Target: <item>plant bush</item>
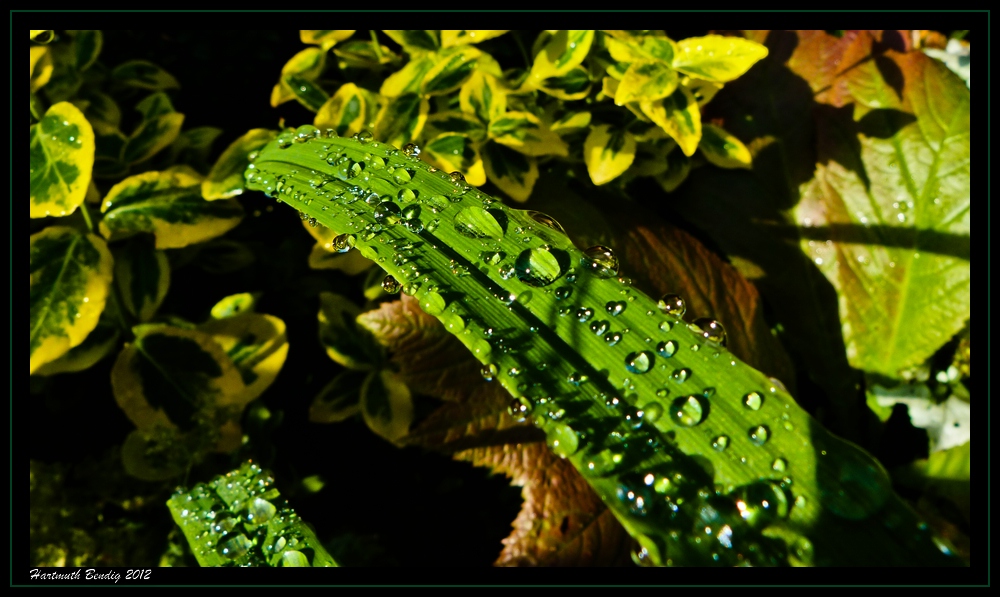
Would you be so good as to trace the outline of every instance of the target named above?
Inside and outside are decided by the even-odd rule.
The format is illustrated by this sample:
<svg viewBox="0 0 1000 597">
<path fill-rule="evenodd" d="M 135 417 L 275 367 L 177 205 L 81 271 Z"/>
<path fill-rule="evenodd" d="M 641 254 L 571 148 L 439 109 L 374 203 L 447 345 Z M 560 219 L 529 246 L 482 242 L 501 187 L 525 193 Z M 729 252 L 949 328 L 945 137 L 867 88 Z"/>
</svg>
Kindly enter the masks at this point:
<svg viewBox="0 0 1000 597">
<path fill-rule="evenodd" d="M 31 368 L 33 411 L 71 418 L 82 410 L 110 412 L 124 432 L 98 441 L 80 429 L 81 456 L 54 455 L 52 431 L 39 428 L 32 456 L 31 561 L 39 565 L 233 563 L 268 565 L 404 563 L 407 529 L 433 533 L 461 519 L 443 505 L 460 495 L 466 509 L 516 510 L 516 494 L 432 452 L 505 474 L 524 492 L 512 533 L 479 562 L 507 565 L 725 565 L 950 564 L 969 559 L 969 87 L 960 62 L 931 59 L 943 42 L 925 32 L 753 32 L 672 39 L 663 31 L 301 31 L 302 48 L 278 72 L 270 104 L 309 127 L 229 131 L 225 150 L 212 151 L 218 127 L 183 128 L 177 78 L 145 59 L 103 65 L 101 31 L 31 31 Z M 419 494 L 445 521 L 385 498 L 338 495 L 345 484 Z M 677 368 L 643 377 L 655 351 L 634 350 L 621 366 L 620 348 L 662 335 Z M 531 337 L 548 338 L 576 318 L 597 335 L 567 341 L 568 352 L 541 353 Z M 377 514 L 364 523 L 329 515 L 367 500 Z M 647 298 L 663 320 L 659 332 L 632 318 Z M 261 190 L 299 208 L 303 232 L 290 212 L 252 191 Z M 608 474 L 586 474 L 607 454 L 618 454 Z M 233 495 L 214 474 L 226 473 L 247 491 Z M 275 481 L 314 530 L 281 504 Z M 119 512 L 109 524 L 86 523 L 111 506 Z M 80 482 L 94 469 L 106 479 L 99 489 Z M 882 463 L 834 437 L 827 429 L 864 447 Z M 768 426 L 748 425 L 763 403 Z M 503 536 L 508 519 L 483 525 Z M 742 443 L 765 444 L 767 452 L 745 452 Z M 330 155 L 312 166 L 317 146 Z M 392 485 L 372 481 L 383 468 Z"/>
</svg>

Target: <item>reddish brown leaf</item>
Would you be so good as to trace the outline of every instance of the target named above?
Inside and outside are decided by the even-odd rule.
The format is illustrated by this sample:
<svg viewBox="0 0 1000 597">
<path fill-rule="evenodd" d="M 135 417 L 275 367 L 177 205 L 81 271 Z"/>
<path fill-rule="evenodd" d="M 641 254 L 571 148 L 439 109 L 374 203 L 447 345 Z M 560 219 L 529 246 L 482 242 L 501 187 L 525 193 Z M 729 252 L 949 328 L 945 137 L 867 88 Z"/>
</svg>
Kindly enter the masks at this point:
<svg viewBox="0 0 1000 597">
<path fill-rule="evenodd" d="M 470 449 L 457 454 L 456 458 L 469 461 L 478 466 L 486 466 L 511 478 L 512 484 L 523 486 L 524 505 L 513 524 L 514 532 L 502 542 L 505 546 L 495 565 L 508 566 L 608 566 L 631 565 L 629 552 L 633 545 L 632 540 L 590 487 L 568 461 L 558 458 L 542 443 Z"/>
</svg>

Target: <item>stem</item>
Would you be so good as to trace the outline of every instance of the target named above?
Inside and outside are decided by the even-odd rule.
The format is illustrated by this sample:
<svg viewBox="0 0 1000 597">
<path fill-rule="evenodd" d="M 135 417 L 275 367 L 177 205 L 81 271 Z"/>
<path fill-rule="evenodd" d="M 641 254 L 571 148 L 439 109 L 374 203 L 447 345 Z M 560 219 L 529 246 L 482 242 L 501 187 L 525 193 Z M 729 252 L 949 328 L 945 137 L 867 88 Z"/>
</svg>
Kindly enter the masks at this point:
<svg viewBox="0 0 1000 597">
<path fill-rule="evenodd" d="M 381 63 L 383 56 L 377 37 L 375 30 L 369 30 L 370 34 L 373 44 L 373 48 L 376 55 L 380 63 Z"/>
</svg>

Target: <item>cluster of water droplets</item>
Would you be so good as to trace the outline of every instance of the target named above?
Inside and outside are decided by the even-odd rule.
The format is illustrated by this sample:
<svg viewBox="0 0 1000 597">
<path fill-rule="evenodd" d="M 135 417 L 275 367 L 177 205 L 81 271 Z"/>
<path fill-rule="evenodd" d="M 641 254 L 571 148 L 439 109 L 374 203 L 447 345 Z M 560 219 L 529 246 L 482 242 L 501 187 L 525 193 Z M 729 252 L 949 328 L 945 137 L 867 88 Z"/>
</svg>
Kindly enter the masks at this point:
<svg viewBox="0 0 1000 597">
<path fill-rule="evenodd" d="M 203 556 L 211 549 L 229 566 L 311 566 L 314 550 L 302 531 L 302 523 L 295 512 L 291 510 L 275 488 L 273 478 L 254 463 L 243 463 L 240 469 L 217 477 L 208 483 L 198 484 L 188 491 L 179 490 L 169 501 L 183 529 L 199 529 L 192 543 L 192 549 L 200 551 Z M 316 565 L 329 564 L 319 561 Z"/>
</svg>

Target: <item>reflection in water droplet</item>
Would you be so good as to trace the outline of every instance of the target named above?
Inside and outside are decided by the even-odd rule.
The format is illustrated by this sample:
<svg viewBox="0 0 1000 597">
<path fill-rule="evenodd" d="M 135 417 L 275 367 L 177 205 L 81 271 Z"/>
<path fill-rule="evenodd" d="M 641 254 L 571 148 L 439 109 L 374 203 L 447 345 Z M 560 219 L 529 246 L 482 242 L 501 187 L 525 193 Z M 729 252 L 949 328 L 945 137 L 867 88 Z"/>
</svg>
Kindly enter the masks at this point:
<svg viewBox="0 0 1000 597">
<path fill-rule="evenodd" d="M 504 230 L 497 218 L 490 212 L 479 207 L 472 206 L 464 208 L 455 215 L 454 224 L 456 231 L 469 238 L 484 238 L 501 239 L 504 234 Z"/>
<path fill-rule="evenodd" d="M 311 567 L 307 557 L 303 552 L 295 550 L 289 550 L 282 553 L 281 564 L 282 567 Z"/>
<path fill-rule="evenodd" d="M 402 284 L 398 281 L 391 275 L 387 275 L 382 281 L 381 286 L 386 293 L 391 294 L 395 294 L 399 293 L 402 289 Z"/>
<path fill-rule="evenodd" d="M 602 335 L 606 333 L 608 329 L 609 325 L 607 321 L 595 321 L 590 324 L 591 331 L 597 335 Z"/>
<path fill-rule="evenodd" d="M 629 372 L 642 374 L 648 372 L 655 360 L 654 354 L 650 351 L 637 352 L 630 353 L 625 359 L 626 368 Z"/>
<path fill-rule="evenodd" d="M 710 318 L 699 318 L 694 321 L 692 325 L 696 326 L 696 330 L 705 340 L 722 345 L 726 344 L 726 334 L 722 324 L 717 321 Z"/>
<path fill-rule="evenodd" d="M 678 383 L 682 383 L 688 379 L 691 374 L 691 370 L 686 368 L 682 368 L 674 371 L 671 376 L 674 381 Z"/>
<path fill-rule="evenodd" d="M 758 425 L 758 426 L 751 428 L 748 432 L 751 442 L 758 446 L 764 445 L 769 440 L 770 432 L 768 426 L 764 425 Z"/>
<path fill-rule="evenodd" d="M 772 466 L 772 470 L 779 472 L 785 472 L 787 468 L 787 461 L 782 458 L 778 458 L 773 461 Z"/>
<path fill-rule="evenodd" d="M 728 436 L 724 435 L 719 435 L 713 439 L 711 444 L 713 449 L 720 452 L 725 450 L 729 444 L 729 440 Z"/>
<path fill-rule="evenodd" d="M 669 358 L 673 356 L 676 352 L 678 346 L 676 342 L 672 340 L 664 342 L 660 342 L 657 346 L 657 352 L 661 357 Z"/>
<path fill-rule="evenodd" d="M 615 345 L 620 341 L 622 337 L 621 333 L 617 332 L 610 332 L 604 335 L 604 339 L 607 344 L 611 346 Z"/>
<path fill-rule="evenodd" d="M 598 245 L 586 249 L 581 260 L 581 265 L 589 269 L 596 275 L 601 278 L 609 278 L 617 275 L 619 266 L 618 260 L 611 248 L 602 245 Z"/>
<path fill-rule="evenodd" d="M 673 294 L 665 294 L 658 302 L 658 307 L 661 312 L 672 315 L 676 317 L 682 317 L 686 311 L 686 305 L 684 300 L 679 295 Z"/>
<path fill-rule="evenodd" d="M 581 308 L 576 311 L 576 316 L 581 323 L 587 322 L 593 316 L 594 312 L 591 308 Z"/>
<path fill-rule="evenodd" d="M 522 251 L 515 260 L 515 272 L 519 280 L 529 285 L 539 287 L 548 285 L 555 281 L 562 274 L 563 270 L 556 255 L 550 247 L 540 247 Z"/>
<path fill-rule="evenodd" d="M 755 411 L 759 410 L 762 405 L 763 401 L 763 397 L 757 392 L 751 392 L 744 396 L 743 401 L 744 406 L 749 409 Z"/>
<path fill-rule="evenodd" d="M 703 421 L 707 416 L 709 408 L 708 401 L 701 396 L 693 396 L 679 397 L 672 402 L 670 412 L 671 417 L 677 424 L 688 427 L 692 427 L 697 425 Z"/>
<path fill-rule="evenodd" d="M 356 242 L 356 237 L 352 234 L 340 234 L 333 239 L 331 243 L 333 248 L 338 252 L 343 253 L 347 252 L 355 246 Z"/>
<path fill-rule="evenodd" d="M 414 158 L 420 156 L 421 150 L 417 144 L 412 143 L 408 143 L 402 147 L 402 153 L 408 157 L 412 157 Z"/>
<path fill-rule="evenodd" d="M 508 407 L 508 413 L 517 420 L 523 420 L 528 415 L 530 408 L 517 398 L 513 398 Z"/>
<path fill-rule="evenodd" d="M 789 513 L 789 506 L 788 499 L 784 492 L 775 482 L 756 482 L 742 489 L 739 494 L 736 504 L 741 516 L 751 527 L 759 529 L 769 525 L 778 519 L 787 517 Z"/>
<path fill-rule="evenodd" d="M 622 301 L 611 301 L 606 304 L 606 310 L 613 316 L 617 316 L 624 312 L 626 307 L 626 303 Z"/>
<path fill-rule="evenodd" d="M 233 560 L 239 558 L 247 553 L 253 547 L 252 543 L 243 533 L 227 533 L 220 539 L 216 548 L 219 554 L 228 559 Z"/>
<path fill-rule="evenodd" d="M 481 369 L 481 375 L 485 381 L 493 381 L 498 373 L 498 370 L 495 364 L 489 363 L 491 364 L 484 365 Z"/>
<path fill-rule="evenodd" d="M 652 423 L 658 420 L 662 416 L 664 409 L 661 404 L 655 402 L 646 404 L 643 408 L 644 414 L 644 419 L 649 422 Z"/>
<path fill-rule="evenodd" d="M 562 234 L 566 234 L 564 228 L 552 217 L 539 211 L 527 210 L 527 215 L 540 224 L 546 227 L 554 230 Z"/>
</svg>

